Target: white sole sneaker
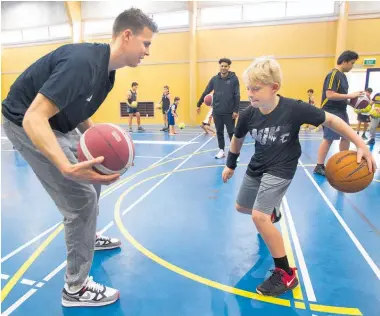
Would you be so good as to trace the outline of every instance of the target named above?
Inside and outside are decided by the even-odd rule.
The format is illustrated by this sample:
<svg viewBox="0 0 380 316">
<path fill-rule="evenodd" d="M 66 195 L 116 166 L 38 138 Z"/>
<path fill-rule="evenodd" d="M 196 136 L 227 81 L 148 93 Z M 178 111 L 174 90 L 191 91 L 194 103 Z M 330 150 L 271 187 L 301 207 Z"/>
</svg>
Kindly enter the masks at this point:
<svg viewBox="0 0 380 316">
<path fill-rule="evenodd" d="M 61 302 L 63 307 L 98 307 L 105 306 L 113 304 L 118 301 L 120 297 L 120 293 L 118 293 L 118 297 L 116 299 L 109 301 L 101 302 L 97 303 L 80 301 L 81 302 L 68 301 L 62 298 L 62 300 Z"/>
</svg>

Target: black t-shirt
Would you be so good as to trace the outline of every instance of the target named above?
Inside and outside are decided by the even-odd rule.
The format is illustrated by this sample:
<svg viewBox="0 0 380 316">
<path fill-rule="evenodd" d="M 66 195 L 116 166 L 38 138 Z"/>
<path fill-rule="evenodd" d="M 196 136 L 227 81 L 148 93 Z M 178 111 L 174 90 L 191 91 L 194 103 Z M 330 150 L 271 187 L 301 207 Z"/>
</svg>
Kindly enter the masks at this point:
<svg viewBox="0 0 380 316">
<path fill-rule="evenodd" d="M 169 94 L 163 94 L 162 97 L 162 105 L 163 109 L 165 112 L 169 109 L 170 105 L 170 103 Z"/>
<path fill-rule="evenodd" d="M 21 127 L 25 113 L 38 93 L 42 94 L 54 103 L 60 111 L 49 120 L 52 129 L 66 133 L 76 128 L 79 124 L 92 116 L 103 102 L 113 87 L 115 79 L 115 71 L 108 72 L 110 53 L 110 46 L 106 44 L 98 44 L 83 43 L 64 45 L 39 59 L 29 67 L 19 76 L 11 87 L 8 95 L 2 104 L 2 112 L 5 117 Z"/>
<path fill-rule="evenodd" d="M 334 68 L 326 77 L 324 82 L 322 96 L 322 108 L 326 111 L 334 113 L 335 112 L 345 112 L 347 108 L 347 100 L 328 100 L 326 94 L 327 90 L 330 90 L 340 94 L 348 94 L 349 87 L 347 78 L 345 74 Z"/>
<path fill-rule="evenodd" d="M 249 132 L 255 141 L 255 152 L 251 159 L 247 169 L 247 175 L 254 177 L 258 177 L 265 173 L 285 179 L 292 179 L 295 173 L 301 152 L 301 147 L 299 141 L 299 134 L 300 126 L 304 124 L 309 124 L 318 126 L 325 121 L 325 112 L 322 110 L 307 103 L 280 96 L 280 100 L 278 106 L 270 113 L 266 115 L 262 114 L 259 109 L 249 106 L 240 114 L 235 130 L 235 138 L 242 138 Z"/>
<path fill-rule="evenodd" d="M 132 90 L 130 90 L 130 94 L 131 93 L 129 100 L 128 98 L 128 103 L 130 104 L 135 101 L 137 100 L 137 92 L 135 92 Z"/>
</svg>

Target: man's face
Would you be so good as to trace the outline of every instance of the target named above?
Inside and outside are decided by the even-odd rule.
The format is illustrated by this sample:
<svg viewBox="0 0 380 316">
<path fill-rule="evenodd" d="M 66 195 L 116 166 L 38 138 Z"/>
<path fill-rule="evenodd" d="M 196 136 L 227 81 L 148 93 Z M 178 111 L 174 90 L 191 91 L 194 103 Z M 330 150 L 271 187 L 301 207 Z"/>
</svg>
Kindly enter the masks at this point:
<svg viewBox="0 0 380 316">
<path fill-rule="evenodd" d="M 230 65 L 227 64 L 229 63 L 223 62 L 220 65 L 220 71 L 222 75 L 226 75 L 228 72 L 230 68 Z"/>
<path fill-rule="evenodd" d="M 345 61 L 344 63 L 343 61 L 342 68 L 344 72 L 348 72 L 351 71 L 356 61 L 357 60 L 351 60 L 347 62 Z"/>
<path fill-rule="evenodd" d="M 122 40 L 122 53 L 124 57 L 124 62 L 126 66 L 133 67 L 137 67 L 145 56 L 149 56 L 149 51 L 151 43 L 153 36 L 153 32 L 149 28 L 145 27 L 143 30 L 137 33 L 133 33 L 130 29 L 124 31 L 121 36 L 123 36 Z"/>
</svg>

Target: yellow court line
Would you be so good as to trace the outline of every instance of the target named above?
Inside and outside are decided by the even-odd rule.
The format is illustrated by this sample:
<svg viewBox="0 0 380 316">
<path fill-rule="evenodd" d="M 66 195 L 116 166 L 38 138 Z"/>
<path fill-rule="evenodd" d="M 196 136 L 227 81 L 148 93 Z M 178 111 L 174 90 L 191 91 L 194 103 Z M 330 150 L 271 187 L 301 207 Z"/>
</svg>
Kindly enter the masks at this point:
<svg viewBox="0 0 380 316">
<path fill-rule="evenodd" d="M 295 267 L 295 260 L 293 251 L 290 240 L 289 233 L 287 226 L 285 222 L 285 212 L 282 212 L 282 220 L 280 220 L 280 225 L 284 242 L 287 258 L 288 256 L 289 264 L 291 267 Z M 292 291 L 294 299 L 303 300 L 303 295 L 301 287 L 301 283 Z"/>
<path fill-rule="evenodd" d="M 190 171 L 208 168 L 213 168 L 224 167 L 224 165 L 209 165 L 176 170 L 159 174 L 146 178 L 135 184 L 134 184 L 121 194 L 115 205 L 114 216 L 116 225 L 127 240 L 139 251 L 153 261 L 174 272 L 192 280 L 220 290 L 244 297 L 264 302 L 287 307 L 291 307 L 291 300 L 262 296 L 255 293 L 243 290 L 208 279 L 181 268 L 163 259 L 146 248 L 137 241 L 128 231 L 125 227 L 121 219 L 121 204 L 126 195 L 134 189 L 144 183 L 157 178 L 165 176 L 172 173 L 177 173 L 186 171 Z M 356 315 L 362 315 L 359 309 L 355 308 L 340 307 L 324 305 L 313 304 L 313 310 L 331 314 Z M 305 305 L 300 302 L 296 302 L 295 307 L 297 309 L 305 309 Z"/>
<path fill-rule="evenodd" d="M 63 224 L 60 224 L 47 238 L 36 250 L 24 263 L 20 268 L 12 277 L 4 287 L 1 291 L 1 301 L 2 303 L 16 284 L 22 277 L 27 270 L 33 263 L 43 251 L 53 240 L 63 229 Z"/>
</svg>

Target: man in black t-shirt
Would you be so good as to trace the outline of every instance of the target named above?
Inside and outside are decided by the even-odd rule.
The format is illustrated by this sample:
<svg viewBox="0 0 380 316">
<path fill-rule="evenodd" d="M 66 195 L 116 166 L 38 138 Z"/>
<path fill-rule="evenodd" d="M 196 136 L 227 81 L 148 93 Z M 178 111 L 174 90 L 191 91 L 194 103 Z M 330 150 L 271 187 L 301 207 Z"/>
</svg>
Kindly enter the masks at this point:
<svg viewBox="0 0 380 316">
<path fill-rule="evenodd" d="M 236 200 L 236 209 L 240 212 L 251 214 L 254 224 L 268 247 L 274 260 L 275 268 L 272 275 L 255 289 L 259 294 L 271 296 L 278 296 L 298 286 L 298 281 L 295 268 L 289 266 L 282 237 L 280 233 L 273 224 L 281 219 L 279 208 L 282 199 L 293 178 L 297 168 L 298 160 L 301 155 L 301 148 L 299 140 L 299 131 L 302 124 L 322 125 L 332 128 L 346 138 L 354 142 L 358 149 L 358 160 L 362 156 L 367 160 L 370 170 L 377 167 L 375 161 L 362 139 L 346 124 L 338 117 L 311 105 L 303 102 L 280 96 L 277 93 L 280 88 L 282 75 L 280 66 L 274 59 L 265 57 L 257 59 L 243 74 L 251 105 L 240 114 L 228 155 L 226 166 L 222 175 L 223 182 L 227 182 L 233 175 L 245 137 L 249 132 L 255 141 L 255 151 L 249 164 Z"/>
<path fill-rule="evenodd" d="M 67 249 L 67 263 L 64 288 L 62 292 L 62 304 L 67 307 L 80 306 L 105 306 L 119 299 L 119 291 L 96 283 L 89 274 L 95 250 L 105 250 L 119 247 L 121 241 L 96 234 L 96 224 L 99 205 L 98 202 L 102 184 L 108 185 L 119 179 L 120 174 L 102 175 L 94 171 L 92 167 L 104 160 L 101 156 L 89 161 L 78 163 L 76 150 L 80 135 L 76 132 L 76 128 L 83 132 L 93 125 L 90 118 L 101 105 L 115 84 L 115 70 L 126 66 L 135 67 L 148 55 L 153 33 L 157 32 L 157 25 L 139 9 L 131 9 L 123 12 L 117 17 L 113 25 L 112 40 L 110 44 L 92 44 L 88 43 L 64 45 L 37 60 L 20 75 L 11 87 L 9 92 L 2 104 L 3 126 L 6 134 L 13 145 L 27 161 L 50 196 L 54 201 L 64 218 L 65 237 Z"/>
<path fill-rule="evenodd" d="M 359 57 L 357 53 L 352 51 L 345 51 L 338 58 L 336 67 L 326 76 L 323 87 L 322 100 L 322 109 L 339 117 L 349 126 L 349 121 L 347 111 L 347 106 L 348 100 L 364 94 L 364 92 L 357 92 L 348 94 L 349 85 L 345 73 L 350 71 L 353 67 L 354 64 Z M 314 173 L 325 176 L 325 168 L 324 163 L 328 152 L 334 140 L 340 140 L 340 151 L 349 150 L 350 142 L 334 131 L 327 127 L 323 127 L 324 134 L 322 143 L 320 145 L 318 152 L 317 164 L 314 170 Z"/>
</svg>

